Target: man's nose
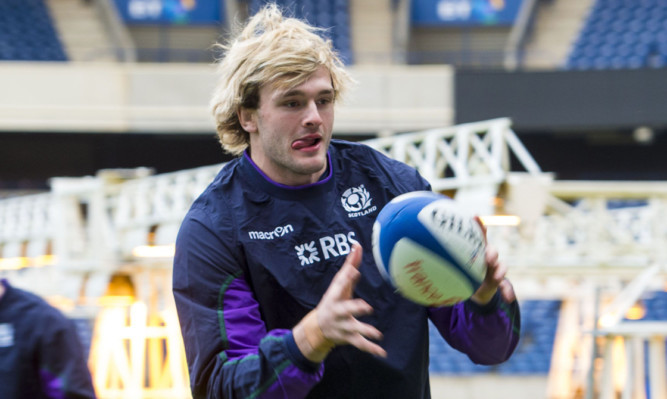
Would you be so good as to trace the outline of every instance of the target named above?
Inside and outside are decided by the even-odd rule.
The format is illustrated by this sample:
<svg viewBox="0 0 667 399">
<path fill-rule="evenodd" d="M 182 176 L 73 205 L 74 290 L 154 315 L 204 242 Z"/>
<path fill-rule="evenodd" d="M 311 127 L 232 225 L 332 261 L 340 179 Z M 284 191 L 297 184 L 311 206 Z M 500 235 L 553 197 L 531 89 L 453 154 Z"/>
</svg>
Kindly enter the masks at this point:
<svg viewBox="0 0 667 399">
<path fill-rule="evenodd" d="M 309 126 L 318 126 L 322 124 L 322 120 L 319 109 L 315 101 L 310 101 L 307 106 L 305 112 L 304 121 L 304 125 Z"/>
</svg>

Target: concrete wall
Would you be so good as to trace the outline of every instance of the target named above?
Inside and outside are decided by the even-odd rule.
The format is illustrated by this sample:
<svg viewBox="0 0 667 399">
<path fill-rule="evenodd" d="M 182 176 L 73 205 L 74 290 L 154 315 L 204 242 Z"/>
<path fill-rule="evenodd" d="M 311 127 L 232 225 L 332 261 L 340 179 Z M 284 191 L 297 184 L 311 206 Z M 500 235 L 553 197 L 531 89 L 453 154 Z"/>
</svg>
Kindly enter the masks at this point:
<svg viewBox="0 0 667 399">
<path fill-rule="evenodd" d="M 547 375 L 522 376 L 516 375 L 488 375 L 484 374 L 476 376 L 453 376 L 431 375 L 431 387 L 432 399 L 481 399 L 485 398 L 538 399 L 547 399 Z"/>
<path fill-rule="evenodd" d="M 129 65 L 98 63 L 81 64 L 71 63 L 2 63 L 0 69 L 0 131 L 99 132 L 205 133 L 214 131 L 214 124 L 208 108 L 208 101 L 216 83 L 215 70 L 212 65 L 190 64 L 135 64 Z M 398 67 L 358 67 L 349 69 L 358 84 L 339 108 L 335 130 L 340 133 L 388 133 L 451 125 L 453 118 L 453 70 L 448 66 Z"/>
</svg>

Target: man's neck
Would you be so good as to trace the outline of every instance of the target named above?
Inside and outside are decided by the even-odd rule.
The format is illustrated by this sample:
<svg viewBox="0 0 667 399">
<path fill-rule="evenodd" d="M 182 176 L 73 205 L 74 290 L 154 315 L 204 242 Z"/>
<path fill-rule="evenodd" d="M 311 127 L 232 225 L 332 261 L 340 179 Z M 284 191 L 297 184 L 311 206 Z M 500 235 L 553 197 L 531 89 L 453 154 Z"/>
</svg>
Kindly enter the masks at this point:
<svg viewBox="0 0 667 399">
<path fill-rule="evenodd" d="M 5 286 L 3 281 L 0 281 L 0 299 L 2 298 L 6 290 Z"/>
</svg>

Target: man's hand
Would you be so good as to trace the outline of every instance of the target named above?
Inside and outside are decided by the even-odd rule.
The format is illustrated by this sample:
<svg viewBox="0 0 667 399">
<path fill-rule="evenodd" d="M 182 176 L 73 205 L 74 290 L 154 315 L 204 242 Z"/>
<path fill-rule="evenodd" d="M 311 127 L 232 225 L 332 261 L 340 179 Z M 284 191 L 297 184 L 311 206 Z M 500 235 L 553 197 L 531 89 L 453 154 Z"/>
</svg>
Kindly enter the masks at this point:
<svg viewBox="0 0 667 399">
<path fill-rule="evenodd" d="M 335 276 L 317 307 L 312 311 L 294 328 L 293 333 L 297 345 L 306 358 L 312 361 L 318 362 L 323 360 L 335 345 L 352 345 L 363 351 L 379 356 L 386 357 L 386 350 L 370 340 L 382 340 L 382 333 L 374 327 L 366 323 L 360 322 L 357 317 L 372 313 L 373 309 L 365 300 L 353 298 L 353 290 L 361 275 L 358 269 L 361 263 L 362 249 L 359 244 L 355 243 L 343 266 Z"/>
<path fill-rule="evenodd" d="M 514 290 L 510 282 L 505 277 L 507 270 L 506 265 L 499 261 L 499 256 L 497 250 L 487 244 L 485 255 L 485 259 L 487 267 L 485 278 L 478 290 L 472 295 L 471 300 L 481 305 L 488 303 L 499 289 L 501 296 L 505 302 L 509 303 L 513 302 L 516 298 Z M 483 230 L 486 241 L 486 229 L 479 218 L 475 218 Z"/>
<path fill-rule="evenodd" d="M 485 278 L 481 285 L 471 298 L 475 302 L 481 305 L 488 303 L 493 297 L 498 289 L 500 290 L 501 296 L 505 302 L 509 303 L 513 302 L 516 298 L 512 285 L 505 277 L 508 268 L 498 259 L 498 252 L 493 248 L 488 245 L 485 255 L 487 266 Z"/>
</svg>

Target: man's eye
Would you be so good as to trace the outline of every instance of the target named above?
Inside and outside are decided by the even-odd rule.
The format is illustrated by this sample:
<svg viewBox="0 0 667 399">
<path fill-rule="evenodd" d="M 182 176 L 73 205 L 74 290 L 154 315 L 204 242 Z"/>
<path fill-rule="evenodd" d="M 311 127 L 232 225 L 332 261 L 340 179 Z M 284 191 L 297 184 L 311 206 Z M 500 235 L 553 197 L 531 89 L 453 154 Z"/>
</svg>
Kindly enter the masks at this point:
<svg viewBox="0 0 667 399">
<path fill-rule="evenodd" d="M 329 104 L 333 101 L 332 100 L 331 98 L 323 98 L 317 101 L 320 105 L 324 105 Z"/>
<path fill-rule="evenodd" d="M 296 101 L 287 101 L 289 102 L 285 102 L 284 105 L 289 108 L 294 108 L 298 106 L 300 104 Z"/>
</svg>

